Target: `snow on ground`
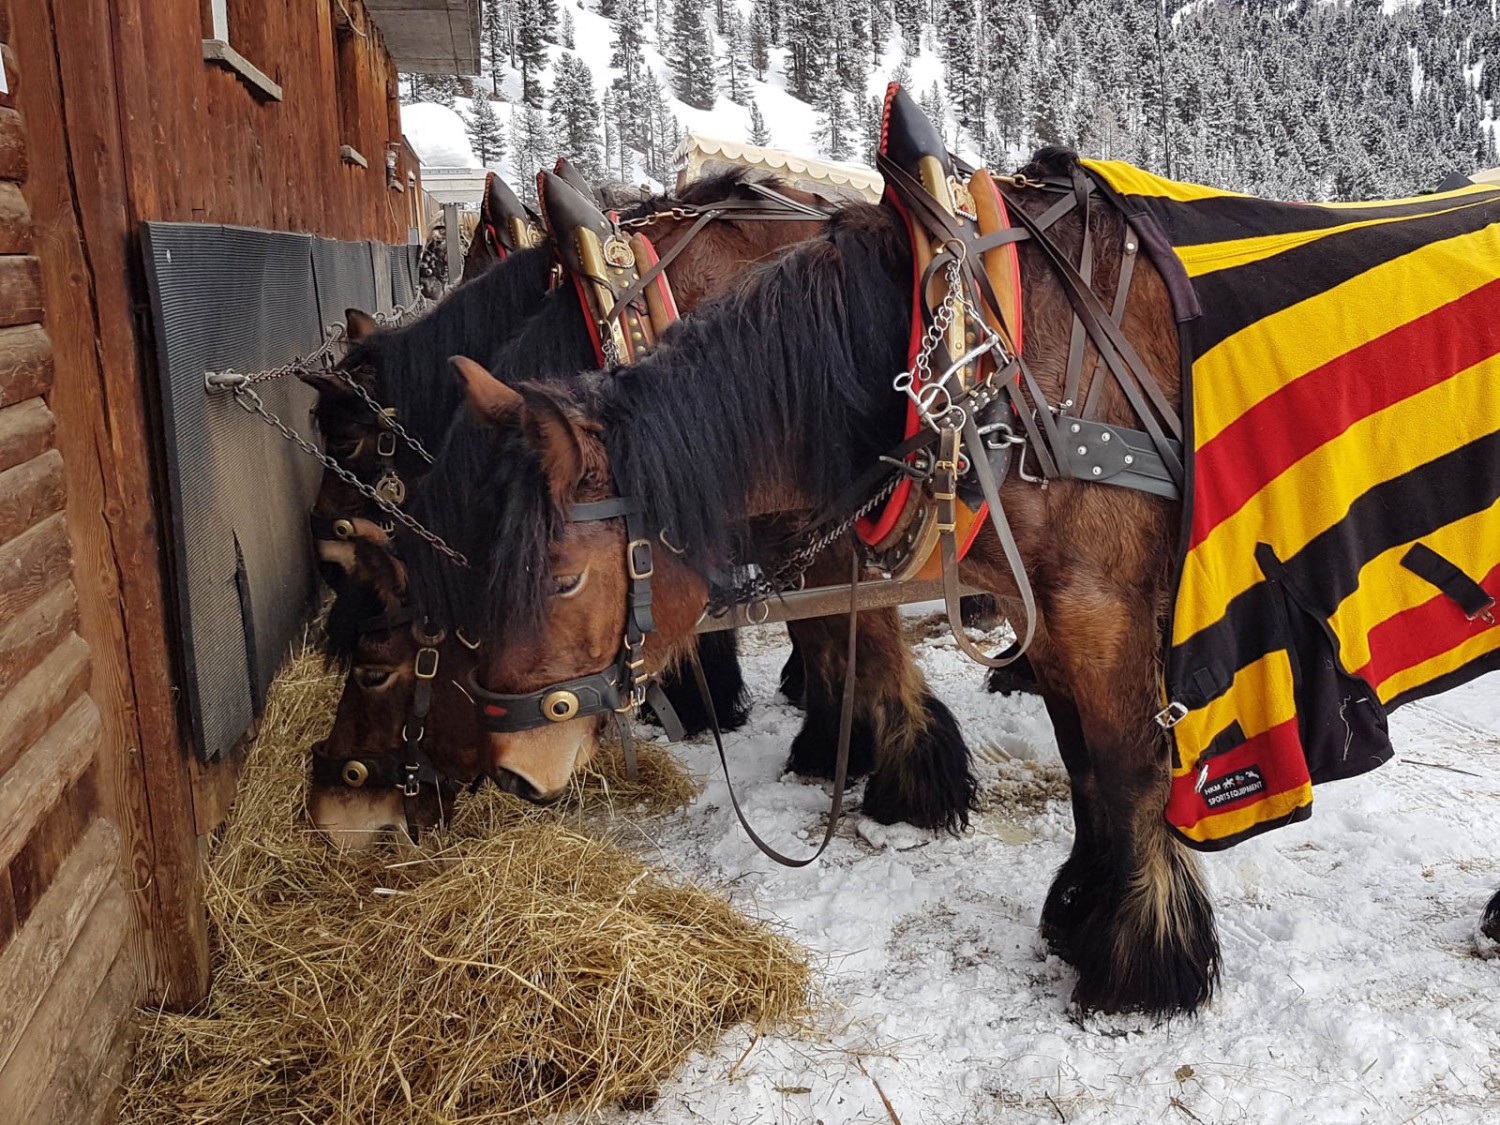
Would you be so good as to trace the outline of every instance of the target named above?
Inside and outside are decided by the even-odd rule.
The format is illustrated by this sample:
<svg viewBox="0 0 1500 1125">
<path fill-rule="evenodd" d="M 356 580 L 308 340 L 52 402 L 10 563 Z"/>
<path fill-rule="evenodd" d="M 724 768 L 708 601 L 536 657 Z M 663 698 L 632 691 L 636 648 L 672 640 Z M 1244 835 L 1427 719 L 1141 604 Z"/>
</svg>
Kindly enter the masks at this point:
<svg viewBox="0 0 1500 1125">
<path fill-rule="evenodd" d="M 1319 788 L 1314 818 L 1202 860 L 1217 908 L 1225 963 L 1222 992 L 1200 1017 L 1159 1024 L 1135 1016 L 1080 1019 L 1068 1006 L 1073 973 L 1045 951 L 1036 929 L 1043 895 L 1072 838 L 1065 779 L 1040 700 L 984 694 L 981 671 L 958 653 L 946 632 L 911 620 L 926 675 L 962 721 L 985 781 L 985 808 L 962 840 L 849 816 L 821 861 L 802 870 L 781 869 L 759 854 L 735 822 L 711 742 L 683 747 L 686 763 L 708 783 L 696 803 L 667 820 L 638 824 L 643 851 L 685 874 L 720 885 L 742 907 L 775 920 L 817 956 L 826 1012 L 808 1037 L 760 1039 L 742 1027 L 668 1086 L 653 1111 L 619 1115 L 620 1125 L 803 1125 L 865 1122 L 907 1125 L 1207 1123 L 1475 1123 L 1500 1121 L 1500 966 L 1476 940 L 1478 918 L 1500 875 L 1500 674 L 1395 713 L 1391 724 L 1399 758 L 1369 776 Z M 826 787 L 780 774 L 801 715 L 772 692 L 786 650 L 784 630 L 769 627 L 742 634 L 748 678 L 759 688 L 752 728 L 726 739 L 740 797 L 754 826 L 783 851 L 807 851 L 820 838 L 828 807 Z"/>
</svg>

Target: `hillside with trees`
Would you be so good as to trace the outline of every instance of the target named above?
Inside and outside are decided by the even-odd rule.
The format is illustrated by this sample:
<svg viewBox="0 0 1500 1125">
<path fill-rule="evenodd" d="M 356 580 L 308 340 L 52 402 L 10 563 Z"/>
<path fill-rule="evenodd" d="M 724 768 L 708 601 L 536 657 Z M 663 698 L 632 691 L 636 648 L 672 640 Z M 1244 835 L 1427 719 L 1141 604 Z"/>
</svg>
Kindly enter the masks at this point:
<svg viewBox="0 0 1500 1125">
<path fill-rule="evenodd" d="M 1008 0 L 1004 5 L 953 0 L 483 0 L 484 78 L 464 80 L 407 75 L 404 98 L 459 106 L 479 160 L 509 173 L 566 154 L 591 173 L 632 181 L 669 179 L 671 155 L 685 129 L 792 149 L 834 160 L 869 162 L 878 130 L 879 95 L 890 78 L 903 81 L 944 128 L 952 148 L 997 168 L 1015 167 L 1039 144 L 1067 144 L 1088 155 L 1128 160 L 1174 177 L 1283 198 L 1344 199 L 1400 195 L 1432 186 L 1450 172 L 1497 165 L 1494 103 L 1500 80 L 1500 23 L 1491 0 L 1283 4 L 1260 0 Z"/>
</svg>

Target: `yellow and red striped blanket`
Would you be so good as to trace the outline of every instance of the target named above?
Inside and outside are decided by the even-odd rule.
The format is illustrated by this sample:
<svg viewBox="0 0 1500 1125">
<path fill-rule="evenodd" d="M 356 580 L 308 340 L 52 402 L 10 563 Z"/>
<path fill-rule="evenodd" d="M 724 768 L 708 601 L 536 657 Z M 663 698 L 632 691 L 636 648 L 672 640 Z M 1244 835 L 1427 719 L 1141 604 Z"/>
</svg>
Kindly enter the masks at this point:
<svg viewBox="0 0 1500 1125">
<path fill-rule="evenodd" d="M 1500 452 L 1500 188 L 1478 185 L 1410 199 L 1352 204 L 1280 203 L 1162 179 L 1119 162 L 1084 162 L 1128 214 L 1160 269 L 1175 272 L 1183 344 L 1190 454 L 1179 576 L 1165 661 L 1164 701 L 1173 705 L 1174 783 L 1166 817 L 1184 841 L 1216 849 L 1310 814 L 1313 782 L 1361 773 L 1391 757 L 1385 714 L 1394 707 L 1500 665 Z"/>
</svg>

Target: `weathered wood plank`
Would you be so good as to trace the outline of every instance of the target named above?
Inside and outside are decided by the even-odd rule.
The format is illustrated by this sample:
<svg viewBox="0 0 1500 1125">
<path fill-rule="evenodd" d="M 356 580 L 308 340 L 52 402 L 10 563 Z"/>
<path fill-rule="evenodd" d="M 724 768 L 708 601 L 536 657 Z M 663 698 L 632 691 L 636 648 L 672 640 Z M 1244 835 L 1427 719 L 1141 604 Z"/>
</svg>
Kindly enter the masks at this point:
<svg viewBox="0 0 1500 1125">
<path fill-rule="evenodd" d="M 0 327 L 0 407 L 5 407 L 29 398 L 45 394 L 52 388 L 54 370 L 51 341 L 40 325 L 29 324 L 18 327 Z"/>
<path fill-rule="evenodd" d="M 17 184 L 0 181 L 0 254 L 31 254 L 34 243 L 30 212 Z"/>
<path fill-rule="evenodd" d="M 0 543 L 4 543 L 53 514 L 62 511 L 66 496 L 66 485 L 62 455 L 55 449 L 18 466 L 0 472 Z"/>
<path fill-rule="evenodd" d="M 105 1125 L 118 1119 L 118 1100 L 123 1092 L 123 1081 L 140 1032 L 131 1010 L 139 988 L 139 969 L 122 953 L 83 1019 L 79 1034 L 60 1063 L 55 1078 L 37 1108 L 38 1125 Z"/>
<path fill-rule="evenodd" d="M 40 322 L 43 312 L 40 263 L 36 257 L 28 255 L 0 255 L 0 326 L 31 324 Z"/>
<path fill-rule="evenodd" d="M 88 768 L 99 748 L 102 728 L 99 712 L 91 699 L 83 695 L 43 738 L 30 748 L 0 780 L 0 866 L 7 867 L 29 838 L 44 815 Z"/>
<path fill-rule="evenodd" d="M 15 1112 L 14 1120 L 24 1122 L 36 1121 L 35 1113 L 89 1007 L 121 952 L 121 943 L 130 920 L 130 910 L 123 890 L 111 883 L 92 912 L 8 1060 L 0 1071 L 0 1104 Z"/>
<path fill-rule="evenodd" d="M 90 649 L 77 634 L 70 634 L 65 640 L 0 700 L 0 776 L 67 711 L 74 700 L 88 687 L 90 669 Z"/>
<path fill-rule="evenodd" d="M 69 854 L 28 922 L 0 958 L 0 993 L 7 997 L 6 1005 L 0 1005 L 0 1065 L 9 1058 L 95 906 L 108 887 L 117 883 L 118 834 L 106 820 L 95 819 Z"/>
<path fill-rule="evenodd" d="M 63 582 L 54 587 L 24 613 L 0 623 L 0 699 L 4 696 L 75 628 L 77 623 L 76 595 L 71 582 Z"/>
<path fill-rule="evenodd" d="M 182 20 L 178 4 L 143 3 L 139 0 L 11 0 L 17 49 L 31 66 L 19 104 L 30 138 L 33 175 L 25 190 L 42 256 L 47 319 L 56 343 L 58 391 L 48 400 L 58 419 L 57 441 L 68 471 L 68 519 L 79 582 L 79 631 L 97 656 L 90 692 L 102 708 L 110 753 L 101 760 L 101 798 L 122 833 L 128 883 L 143 890 L 133 896 L 150 1001 L 184 1008 L 202 999 L 208 983 L 207 939 L 188 759 L 179 728 L 160 536 L 149 417 L 134 306 L 145 299 L 132 274 L 139 218 L 238 221 L 218 211 L 153 212 L 131 189 L 131 176 L 172 181 L 185 175 L 181 153 L 214 145 L 236 125 L 214 114 L 215 127 L 205 134 L 200 125 L 210 109 L 199 92 L 211 68 L 202 61 L 197 20 Z M 205 151 L 192 155 L 206 180 L 234 174 Z M 142 19 L 174 25 L 168 38 L 158 41 Z M 202 144 L 182 145 L 183 136 L 200 137 Z M 161 151 L 180 155 L 159 162 Z"/>
<path fill-rule="evenodd" d="M 0 410 L 0 470 L 8 469 L 37 456 L 52 446 L 56 420 L 41 397 L 35 397 Z"/>
<path fill-rule="evenodd" d="M 19 114 L 12 108 L 0 107 L 0 180 L 23 182 L 28 178 L 29 166 L 25 131 Z"/>
<path fill-rule="evenodd" d="M 5 620 L 21 613 L 42 599 L 49 590 L 69 576 L 72 559 L 64 512 L 49 518 L 0 547 L 0 620 Z"/>
<path fill-rule="evenodd" d="M 4 952 L 8 947 L 17 930 L 14 904 L 8 870 L 0 870 L 0 953 Z"/>
<path fill-rule="evenodd" d="M 31 837 L 12 861 L 9 868 L 18 927 L 24 931 L 32 914 L 52 883 L 62 863 L 98 812 L 97 787 L 94 782 L 96 767 L 89 767 L 67 790 L 39 823 Z"/>
</svg>

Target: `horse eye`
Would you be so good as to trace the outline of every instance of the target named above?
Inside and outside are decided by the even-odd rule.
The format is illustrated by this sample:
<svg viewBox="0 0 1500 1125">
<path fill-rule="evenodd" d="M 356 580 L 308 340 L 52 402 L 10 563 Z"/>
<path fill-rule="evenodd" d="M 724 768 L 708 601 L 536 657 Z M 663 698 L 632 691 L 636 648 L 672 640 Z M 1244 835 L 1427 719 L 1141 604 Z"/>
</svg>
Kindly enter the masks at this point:
<svg viewBox="0 0 1500 1125">
<path fill-rule="evenodd" d="M 354 676 L 357 682 L 364 689 L 377 689 L 385 685 L 390 679 L 393 673 L 389 670 L 369 667 L 355 668 Z"/>
<path fill-rule="evenodd" d="M 559 597 L 566 597 L 576 593 L 581 588 L 584 576 L 584 571 L 574 575 L 563 575 L 555 576 L 554 581 L 555 585 L 554 594 Z"/>
</svg>

